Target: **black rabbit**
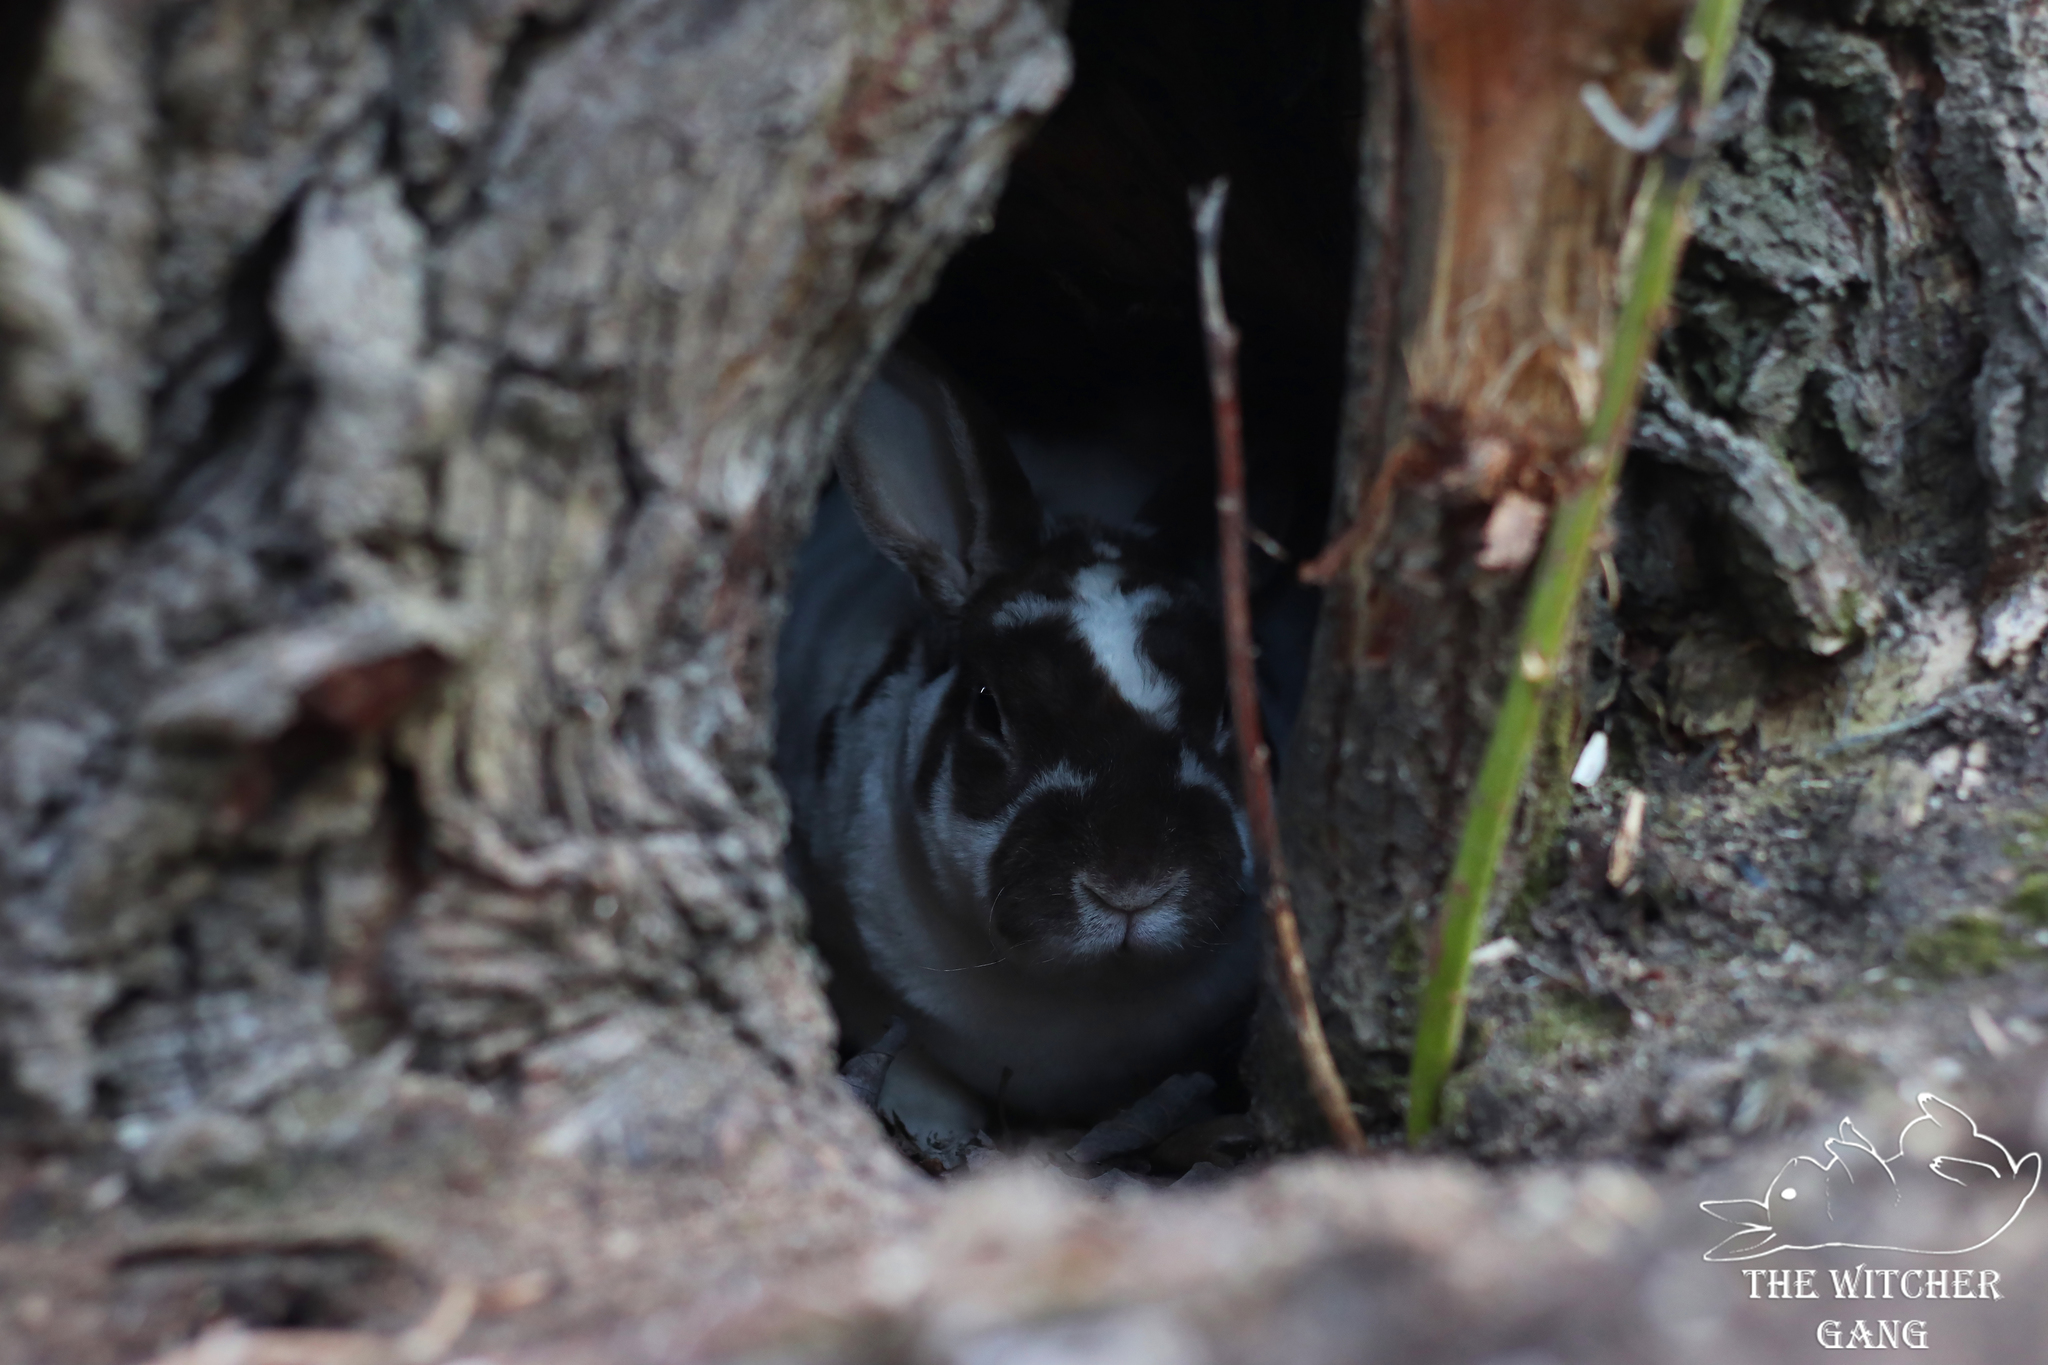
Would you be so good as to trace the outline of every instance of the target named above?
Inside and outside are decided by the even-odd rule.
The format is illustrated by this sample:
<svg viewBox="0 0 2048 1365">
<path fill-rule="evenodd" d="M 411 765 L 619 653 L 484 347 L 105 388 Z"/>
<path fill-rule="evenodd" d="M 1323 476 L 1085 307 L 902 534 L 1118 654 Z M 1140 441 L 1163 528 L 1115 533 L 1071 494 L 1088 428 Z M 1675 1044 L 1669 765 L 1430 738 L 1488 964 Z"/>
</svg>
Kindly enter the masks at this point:
<svg viewBox="0 0 2048 1365">
<path fill-rule="evenodd" d="M 1249 842 L 1235 774 L 1216 619 L 1207 592 L 1154 559 L 1145 536 L 1096 523 L 1047 519 L 1004 438 L 935 367 L 898 351 L 860 400 L 837 457 L 840 481 L 824 498 L 797 568 L 777 662 L 778 767 L 793 808 L 793 866 L 813 912 L 814 933 L 834 972 L 833 999 L 852 1046 L 870 1044 L 895 1016 L 910 1024 L 910 1042 L 891 1069 L 880 1103 L 916 1131 L 973 1131 L 998 1095 L 1012 1115 L 1086 1121 L 1133 1099 L 1230 1028 L 1248 1006 L 1259 964 Z"/>
</svg>

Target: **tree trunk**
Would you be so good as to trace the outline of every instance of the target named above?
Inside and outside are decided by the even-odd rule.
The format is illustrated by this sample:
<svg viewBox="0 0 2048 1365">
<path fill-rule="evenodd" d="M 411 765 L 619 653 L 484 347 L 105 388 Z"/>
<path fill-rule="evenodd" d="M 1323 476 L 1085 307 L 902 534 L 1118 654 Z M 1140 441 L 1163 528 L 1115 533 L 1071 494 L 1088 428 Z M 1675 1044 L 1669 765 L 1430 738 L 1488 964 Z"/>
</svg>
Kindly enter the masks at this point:
<svg viewBox="0 0 2048 1365">
<path fill-rule="evenodd" d="M 277 1184 L 305 1157 L 337 1154 L 390 1176 L 411 1105 L 516 1105 L 538 1153 L 698 1175 L 693 1200 L 767 1162 L 780 1197 L 873 1212 L 900 1203 L 907 1180 L 834 1080 L 833 1031 L 781 862 L 785 816 L 767 766 L 767 679 L 780 583 L 820 479 L 836 417 L 953 248 L 991 212 L 1011 150 L 1066 83 L 1065 45 L 1038 0 L 934 6 L 564 0 L 133 5 L 57 0 L 42 19 L 0 213 L 0 816 L 0 1102 L 10 1143 L 62 1151 L 112 1135 L 145 1192 Z M 523 1256 L 564 1229 L 529 1206 Z M 570 1221 L 628 1229 L 655 1209 Z"/>
<path fill-rule="evenodd" d="M 1753 120 L 1708 163 L 1674 318 L 1648 382 L 1606 572 L 1583 611 L 1590 670 L 1558 695 L 1493 915 L 1519 952 L 1480 976 L 1456 1104 L 1459 1141 L 1499 1153 L 1640 1151 L 1728 1118 L 1740 1085 L 1723 1074 L 1696 1103 L 1685 1086 L 1746 1040 L 1806 1028 L 1811 999 L 1848 1000 L 1870 978 L 1941 976 L 1923 960 L 1958 934 L 1982 933 L 2000 961 L 2031 952 L 2025 919 L 1998 911 L 2021 872 L 1989 832 L 2037 808 L 2048 757 L 2039 737 L 2044 691 L 2031 654 L 2048 621 L 2043 539 L 2041 333 L 2027 301 L 2048 221 L 2036 124 L 2046 32 L 2026 7 L 1987 0 L 1963 5 L 1751 6 L 1740 76 L 1759 88 Z M 1423 486 L 1398 497 L 1382 537 L 1326 594 L 1312 684 L 1285 789 L 1304 924 L 1340 1061 L 1364 1114 L 1386 1127 L 1401 1104 L 1413 1006 L 1467 793 L 1514 653 L 1522 575 L 1477 568 L 1478 524 L 1447 492 Z M 1371 99 L 1365 136 L 1365 218 L 1338 517 L 1355 517 L 1384 455 L 1414 429 L 1400 319 L 1415 318 L 1433 182 L 1401 56 L 1401 3 L 1370 5 Z M 1285 1135 L 1320 1131 L 1298 1081 L 1279 1079 L 1289 1045 L 1268 1022 L 1261 1052 L 1268 1126 Z M 1631 787 L 1649 796 L 1644 851 L 1609 884 L 1610 853 Z M 1566 776 L 1592 730 L 1605 730 L 1616 755 L 1600 785 L 1574 795 Z M 1798 1108 L 1818 1087 L 1802 1061 L 1774 1104 Z M 1959 928 L 1955 910 L 1992 912 Z"/>
</svg>

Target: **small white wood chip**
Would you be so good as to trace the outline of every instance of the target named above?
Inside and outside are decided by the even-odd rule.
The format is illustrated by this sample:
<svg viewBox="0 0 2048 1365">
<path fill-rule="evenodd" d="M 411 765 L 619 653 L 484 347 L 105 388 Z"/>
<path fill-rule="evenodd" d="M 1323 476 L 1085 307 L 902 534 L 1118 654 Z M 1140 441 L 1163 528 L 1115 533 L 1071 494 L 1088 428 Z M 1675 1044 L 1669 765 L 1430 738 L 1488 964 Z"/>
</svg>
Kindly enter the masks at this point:
<svg viewBox="0 0 2048 1365">
<path fill-rule="evenodd" d="M 1599 552 L 1598 560 L 1608 605 L 1613 608 L 1620 608 L 1622 595 L 1622 584 L 1617 564 L 1611 550 L 1604 549 Z"/>
<path fill-rule="evenodd" d="M 1957 783 L 1956 794 L 1959 800 L 1970 800 L 1988 784 L 1989 747 L 1985 740 L 1979 739 L 1969 746 L 1964 761 L 1962 771 Z"/>
<path fill-rule="evenodd" d="M 2036 579 L 2023 584 L 1986 612 L 1979 627 L 1978 656 L 1987 667 L 1996 670 L 2017 659 L 2022 659 L 2048 632 L 2048 580 Z"/>
<path fill-rule="evenodd" d="M 1609 884 L 1617 889 L 1623 887 L 1632 875 L 1640 846 L 1647 807 L 1647 796 L 1639 789 L 1631 789 L 1627 797 L 1620 828 L 1612 847 L 1607 874 Z"/>
<path fill-rule="evenodd" d="M 1489 572 L 1517 572 L 1527 567 L 1534 559 L 1540 548 L 1550 509 L 1544 504 L 1517 491 L 1508 491 L 1495 503 L 1483 532 L 1482 546 L 1476 560 L 1478 567 Z"/>
<path fill-rule="evenodd" d="M 1588 739 L 1571 773 L 1571 783 L 1581 788 L 1590 788 L 1597 784 L 1604 772 L 1609 752 L 1609 741 L 1605 731 L 1595 731 Z"/>
<path fill-rule="evenodd" d="M 1468 960 L 1474 968 L 1508 960 L 1520 952 L 1521 948 L 1518 942 L 1510 937 L 1502 937 L 1483 944 L 1473 951 Z"/>
</svg>

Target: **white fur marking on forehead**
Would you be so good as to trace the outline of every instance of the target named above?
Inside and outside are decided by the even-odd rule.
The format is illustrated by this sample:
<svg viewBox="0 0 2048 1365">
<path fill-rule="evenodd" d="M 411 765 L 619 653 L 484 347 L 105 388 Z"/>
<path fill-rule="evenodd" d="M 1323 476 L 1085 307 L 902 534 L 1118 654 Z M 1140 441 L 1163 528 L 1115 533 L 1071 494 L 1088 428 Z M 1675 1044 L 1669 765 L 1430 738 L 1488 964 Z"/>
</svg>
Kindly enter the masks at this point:
<svg viewBox="0 0 2048 1365">
<path fill-rule="evenodd" d="M 1150 617 L 1169 603 L 1168 593 L 1156 586 L 1127 590 L 1115 565 L 1100 562 L 1078 570 L 1073 577 L 1073 598 L 1059 602 L 1039 594 L 1024 594 L 1004 604 L 992 617 L 995 627 L 1008 629 L 1050 620 L 1070 622 L 1115 690 L 1135 709 L 1169 730 L 1177 723 L 1179 697 L 1177 686 L 1156 668 L 1140 647 L 1143 629 Z"/>
<path fill-rule="evenodd" d="M 1174 727 L 1178 712 L 1178 688 L 1147 659 L 1140 644 L 1145 622 L 1168 603 L 1168 594 L 1158 586 L 1126 591 L 1114 565 L 1094 564 L 1075 572 L 1071 617 L 1098 665 L 1125 701 L 1169 730 Z"/>
</svg>

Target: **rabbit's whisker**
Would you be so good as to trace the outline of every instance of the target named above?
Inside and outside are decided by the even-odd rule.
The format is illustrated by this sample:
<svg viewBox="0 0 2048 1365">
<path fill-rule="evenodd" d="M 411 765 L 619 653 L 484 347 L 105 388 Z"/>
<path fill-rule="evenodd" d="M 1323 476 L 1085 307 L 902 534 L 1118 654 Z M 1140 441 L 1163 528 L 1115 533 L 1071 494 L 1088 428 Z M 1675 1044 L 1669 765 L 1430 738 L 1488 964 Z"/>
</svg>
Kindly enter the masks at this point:
<svg viewBox="0 0 2048 1365">
<path fill-rule="evenodd" d="M 1007 960 L 1008 954 L 1004 953 L 987 962 L 972 964 L 954 967 L 944 967 L 924 966 L 923 970 L 934 973 L 952 973 L 984 969 L 998 965 Z"/>
</svg>

